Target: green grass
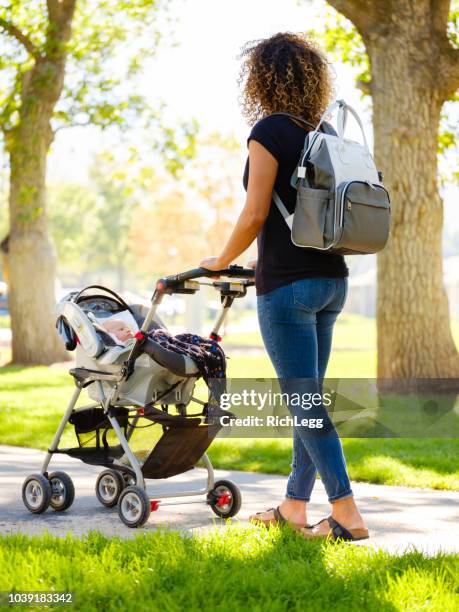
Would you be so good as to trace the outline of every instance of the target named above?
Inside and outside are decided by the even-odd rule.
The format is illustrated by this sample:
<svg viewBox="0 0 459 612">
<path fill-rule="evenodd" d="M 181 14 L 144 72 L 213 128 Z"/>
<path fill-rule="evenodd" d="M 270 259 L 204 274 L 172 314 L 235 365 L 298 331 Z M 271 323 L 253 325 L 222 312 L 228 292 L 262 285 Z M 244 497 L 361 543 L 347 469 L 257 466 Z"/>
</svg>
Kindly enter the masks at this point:
<svg viewBox="0 0 459 612">
<path fill-rule="evenodd" d="M 459 452 L 459 441 L 454 439 L 363 439 L 343 439 L 342 441 L 349 473 L 352 480 L 380 484 L 430 488 L 442 490 L 459 490 L 459 471 L 456 458 Z M 209 455 L 216 468 L 270 473 L 288 475 L 290 471 L 291 451 L 291 440 L 265 439 L 237 439 L 231 440 L 217 439 L 209 449 Z"/>
<path fill-rule="evenodd" d="M 0 590 L 74 591 L 76 608 L 86 612 L 100 610 L 144 611 L 155 609 L 171 612 L 185 610 L 245 610 L 265 612 L 292 610 L 365 610 L 383 612 L 428 610 L 446 612 L 458 610 L 459 604 L 459 557 L 454 555 L 427 557 L 414 550 L 396 557 L 384 551 L 344 544 L 307 542 L 288 529 L 262 529 L 255 527 L 228 526 L 225 530 L 215 529 L 192 538 L 173 531 L 158 531 L 127 542 L 93 533 L 83 539 L 16 535 L 0 538 Z"/>
<path fill-rule="evenodd" d="M 0 367 L 0 443 L 47 449 L 57 427 L 59 421 L 74 389 L 72 379 L 65 369 L 42 367 L 25 368 L 17 366 Z M 63 444 L 75 439 L 69 428 L 68 432 L 64 435 Z"/>
<path fill-rule="evenodd" d="M 348 349 L 360 350 L 364 349 L 373 350 L 376 345 L 376 323 L 375 319 L 354 314 L 342 314 L 338 319 L 335 325 L 334 332 L 334 348 L 338 350 L 344 350 Z M 224 342 L 230 345 L 249 346 L 257 346 L 262 348 L 263 344 L 260 332 L 257 330 L 247 332 L 230 332 L 224 336 Z M 459 322 L 455 322 L 459 333 Z"/>
<path fill-rule="evenodd" d="M 376 319 L 352 314 L 344 314 L 339 317 L 335 325 L 333 339 L 333 347 L 327 371 L 327 378 L 376 378 Z M 263 348 L 261 336 L 258 330 L 241 333 L 227 333 L 223 339 L 223 346 L 227 345 L 233 347 L 260 347 L 260 355 L 244 355 L 238 354 L 229 360 L 229 375 L 235 377 L 250 377 L 254 376 L 275 377 L 274 370 Z M 452 326 L 459 345 L 459 320 L 452 320 Z M 232 353 L 229 351 L 230 358 Z"/>
<path fill-rule="evenodd" d="M 459 490 L 459 471 L 456 459 L 459 453 L 459 440 L 453 439 L 343 439 L 343 445 L 351 479 L 383 484 L 430 487 L 438 489 Z M 33 368 L 5 367 L 0 369 L 0 443 L 44 449 L 48 447 L 73 389 L 72 380 L 65 369 L 41 367 Z M 210 456 L 217 468 L 247 470 L 271 473 L 288 474 L 290 467 L 291 443 L 289 439 L 217 439 L 210 448 Z M 232 360 L 230 368 L 237 364 L 238 373 L 245 368 L 245 376 L 267 376 L 267 361 L 259 357 L 242 357 Z M 75 444 L 75 438 L 72 430 L 68 426 L 62 441 L 62 446 Z M 84 396 L 81 403 L 88 403 Z"/>
<path fill-rule="evenodd" d="M 336 351 L 332 353 L 327 371 L 327 378 L 375 378 L 376 374 L 376 355 L 375 351 L 366 350 L 350 351 Z M 274 369 L 267 356 L 263 353 L 256 355 L 250 355 L 238 354 L 231 357 L 231 352 L 228 361 L 228 376 L 235 378 L 245 378 L 262 377 L 275 378 L 276 376 Z"/>
<path fill-rule="evenodd" d="M 355 314 L 342 314 L 337 320 L 333 333 L 333 350 L 338 351 L 358 351 L 365 350 L 371 352 L 375 351 L 376 345 L 376 319 Z M 263 343 L 260 333 L 258 329 L 248 332 L 230 332 L 224 336 L 223 341 L 232 346 L 251 346 L 263 348 Z M 457 345 L 459 346 L 459 318 L 451 318 L 451 325 L 452 333 Z M 358 375 L 355 371 L 352 375 L 356 378 Z"/>
</svg>

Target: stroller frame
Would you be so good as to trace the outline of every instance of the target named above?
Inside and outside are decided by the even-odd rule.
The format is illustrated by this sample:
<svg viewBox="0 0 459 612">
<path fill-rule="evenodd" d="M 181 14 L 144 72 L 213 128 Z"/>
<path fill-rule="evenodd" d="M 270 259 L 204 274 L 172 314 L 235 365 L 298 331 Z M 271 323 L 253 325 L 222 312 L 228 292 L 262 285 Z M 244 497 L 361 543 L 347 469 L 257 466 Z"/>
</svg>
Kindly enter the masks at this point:
<svg viewBox="0 0 459 612">
<path fill-rule="evenodd" d="M 25 480 L 23 488 L 23 502 L 30 511 L 37 514 L 45 511 L 49 505 L 56 511 L 65 510 L 73 503 L 74 493 L 73 483 L 68 475 L 63 472 L 47 473 L 53 454 L 66 453 L 68 449 L 59 449 L 59 444 L 64 430 L 72 415 L 79 411 L 75 407 L 83 388 L 93 382 L 97 387 L 101 401 L 93 406 L 101 406 L 131 466 L 107 470 L 100 475 L 96 487 L 96 493 L 102 475 L 112 471 L 107 477 L 117 479 L 115 473 L 119 473 L 118 484 L 121 488 L 118 505 L 120 519 L 129 527 L 138 527 L 145 523 L 151 511 L 157 510 L 161 502 L 158 498 L 178 498 L 206 496 L 203 502 L 208 504 L 217 515 L 223 518 L 233 516 L 239 511 L 241 502 L 240 493 L 236 485 L 230 481 L 223 480 L 216 482 L 212 463 L 205 452 L 201 458 L 207 473 L 206 487 L 200 489 L 174 492 L 157 491 L 154 500 L 147 495 L 144 475 L 140 463 L 128 444 L 141 415 L 142 405 L 127 428 L 125 436 L 115 414 L 110 413 L 125 383 L 132 373 L 136 359 L 142 354 L 142 343 L 165 294 L 195 294 L 202 285 L 211 285 L 220 292 L 222 308 L 209 337 L 220 342 L 219 331 L 235 299 L 246 296 L 247 288 L 254 285 L 254 270 L 232 265 L 228 269 L 215 272 L 200 267 L 177 275 L 162 278 L 157 281 L 148 312 L 136 337 L 136 341 L 120 371 L 115 373 L 101 372 L 76 368 L 69 371 L 75 381 L 76 388 L 62 417 L 39 473 L 31 475 Z M 104 393 L 103 381 L 110 381 L 115 383 L 108 394 Z M 214 279 L 209 283 L 196 280 L 203 277 Z M 196 503 L 197 499 L 183 502 L 171 502 L 165 505 L 180 503 Z M 108 507 L 116 505 L 105 503 L 97 493 L 98 500 Z M 205 403 L 191 396 L 189 402 Z M 135 485 L 130 484 L 128 479 L 135 480 Z M 224 276 L 231 280 L 219 280 Z"/>
</svg>

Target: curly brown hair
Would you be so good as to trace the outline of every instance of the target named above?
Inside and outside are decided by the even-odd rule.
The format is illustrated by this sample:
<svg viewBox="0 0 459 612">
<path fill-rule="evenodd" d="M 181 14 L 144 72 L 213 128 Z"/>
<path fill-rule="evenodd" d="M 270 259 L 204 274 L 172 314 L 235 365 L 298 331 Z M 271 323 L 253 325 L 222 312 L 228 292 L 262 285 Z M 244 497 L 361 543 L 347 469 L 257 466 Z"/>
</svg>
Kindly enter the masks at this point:
<svg viewBox="0 0 459 612">
<path fill-rule="evenodd" d="M 283 110 L 301 116 L 311 123 L 316 124 L 333 96 L 334 92 L 329 62 L 316 42 L 304 35 L 286 32 L 275 34 L 269 38 L 256 41 L 250 41 L 244 46 L 239 58 L 243 60 L 238 82 L 243 88 L 241 103 L 243 115 L 251 125 L 264 116 Z"/>
</svg>

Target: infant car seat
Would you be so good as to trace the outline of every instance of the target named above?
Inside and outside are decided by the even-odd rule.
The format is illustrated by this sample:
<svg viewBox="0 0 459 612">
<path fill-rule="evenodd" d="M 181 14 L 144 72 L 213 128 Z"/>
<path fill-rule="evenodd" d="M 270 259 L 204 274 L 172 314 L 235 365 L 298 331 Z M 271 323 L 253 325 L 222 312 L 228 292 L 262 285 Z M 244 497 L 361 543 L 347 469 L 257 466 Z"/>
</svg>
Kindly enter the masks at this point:
<svg viewBox="0 0 459 612">
<path fill-rule="evenodd" d="M 130 352 L 133 341 L 128 341 L 125 346 L 114 341 L 98 322 L 118 314 L 130 316 L 140 330 L 149 309 L 139 304 L 128 304 L 114 292 L 106 288 L 95 285 L 84 288 L 79 292 L 73 292 L 64 297 L 57 306 L 57 313 L 56 327 L 68 350 L 75 350 L 76 358 L 76 367 L 98 372 L 115 373 L 120 371 Z M 144 405 L 161 397 L 161 403 L 188 403 L 199 374 L 197 366 L 191 357 L 179 354 L 161 346 L 148 338 L 143 347 L 143 353 L 136 360 L 134 370 L 129 379 L 123 383 L 121 393 L 117 400 L 117 405 Z M 103 401 L 98 384 L 92 383 L 88 385 L 88 396 L 97 401 Z M 159 318 L 155 317 L 147 331 L 166 327 Z M 105 380 L 101 382 L 105 396 L 115 383 Z"/>
</svg>

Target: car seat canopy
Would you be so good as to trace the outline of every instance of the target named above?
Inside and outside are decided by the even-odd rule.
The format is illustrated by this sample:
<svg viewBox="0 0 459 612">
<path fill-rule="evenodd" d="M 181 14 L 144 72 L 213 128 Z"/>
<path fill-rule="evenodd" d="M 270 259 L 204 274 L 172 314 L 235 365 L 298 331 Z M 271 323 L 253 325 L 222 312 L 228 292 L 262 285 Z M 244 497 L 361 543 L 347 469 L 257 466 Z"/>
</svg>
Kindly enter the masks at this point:
<svg viewBox="0 0 459 612">
<path fill-rule="evenodd" d="M 133 342 L 132 338 L 139 329 L 144 319 L 140 312 L 140 304 L 135 310 L 120 297 L 110 290 L 99 286 L 91 286 L 79 292 L 73 292 L 64 297 L 57 306 L 57 317 L 56 326 L 68 349 L 73 351 L 78 343 L 89 358 L 96 358 L 113 347 L 129 348 Z M 131 340 L 124 335 L 125 341 L 120 340 L 117 334 L 116 321 L 121 329 L 123 323 L 125 328 L 131 330 Z M 113 352 L 119 355 L 120 349 Z"/>
</svg>

